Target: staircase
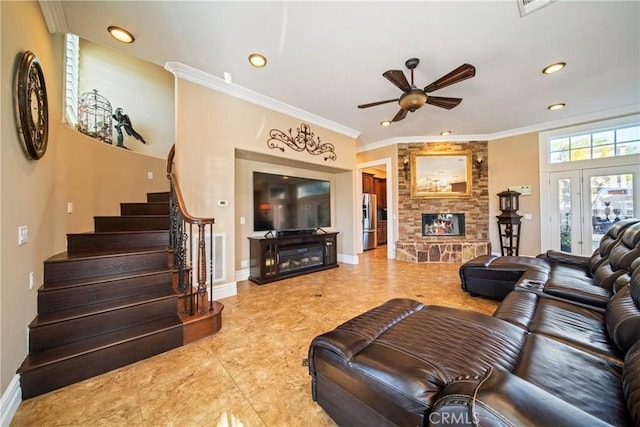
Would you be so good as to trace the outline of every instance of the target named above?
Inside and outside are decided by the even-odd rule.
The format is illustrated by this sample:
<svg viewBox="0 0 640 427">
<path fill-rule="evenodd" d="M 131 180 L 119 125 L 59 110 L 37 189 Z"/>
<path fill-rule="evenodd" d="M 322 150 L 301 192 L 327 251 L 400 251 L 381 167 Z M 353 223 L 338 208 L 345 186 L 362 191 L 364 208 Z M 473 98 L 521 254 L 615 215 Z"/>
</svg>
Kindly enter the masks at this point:
<svg viewBox="0 0 640 427">
<path fill-rule="evenodd" d="M 214 302 L 212 311 L 188 313 L 187 308 L 193 297 L 177 291 L 177 282 L 172 253 L 169 249 L 169 193 L 148 193 L 146 203 L 121 203 L 121 216 L 94 218 L 95 232 L 68 235 L 67 252 L 53 256 L 44 262 L 44 283 L 38 290 L 38 315 L 29 326 L 29 353 L 19 369 L 23 400 L 27 399 L 126 365 L 189 343 L 217 332 L 221 327 L 222 304 Z"/>
</svg>

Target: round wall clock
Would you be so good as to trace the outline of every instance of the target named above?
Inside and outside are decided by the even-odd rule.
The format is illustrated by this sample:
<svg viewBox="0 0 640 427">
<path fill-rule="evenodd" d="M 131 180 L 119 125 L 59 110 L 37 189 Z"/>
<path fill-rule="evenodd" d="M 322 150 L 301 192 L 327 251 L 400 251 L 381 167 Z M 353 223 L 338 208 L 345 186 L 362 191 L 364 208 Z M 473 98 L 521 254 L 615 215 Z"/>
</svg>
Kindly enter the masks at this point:
<svg viewBox="0 0 640 427">
<path fill-rule="evenodd" d="M 14 103 L 18 135 L 24 151 L 28 158 L 38 160 L 45 154 L 47 148 L 48 128 L 48 103 L 44 75 L 38 58 L 31 52 L 27 50 L 22 58 L 16 75 L 14 89 Z"/>
</svg>

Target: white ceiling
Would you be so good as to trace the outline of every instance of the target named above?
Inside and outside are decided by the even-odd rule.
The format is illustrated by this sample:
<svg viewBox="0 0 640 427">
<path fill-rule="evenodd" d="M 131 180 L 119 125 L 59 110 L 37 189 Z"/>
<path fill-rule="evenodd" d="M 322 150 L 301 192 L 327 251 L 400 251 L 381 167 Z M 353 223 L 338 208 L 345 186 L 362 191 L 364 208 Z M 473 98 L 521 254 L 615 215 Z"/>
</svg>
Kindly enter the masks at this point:
<svg viewBox="0 0 640 427">
<path fill-rule="evenodd" d="M 462 140 L 489 138 L 640 111 L 640 1 L 582 1 L 560 0 L 521 18 L 516 0 L 498 1 L 362 1 L 352 2 L 266 1 L 250 2 L 228 1 L 118 1 L 58 2 L 58 25 L 86 39 L 114 48 L 162 66 L 174 60 L 219 78 L 230 72 L 234 84 L 313 114 L 355 131 L 359 147 L 378 142 L 421 140 L 445 140 L 439 133 L 447 128 L 453 132 L 446 140 Z M 415 72 L 415 85 L 423 87 L 465 62 L 476 66 L 477 76 L 432 93 L 436 96 L 463 97 L 461 105 L 449 111 L 428 104 L 386 129 L 378 122 L 392 119 L 400 107 L 392 103 L 366 109 L 355 108 L 359 104 L 397 98 L 402 92 L 381 75 L 388 69 L 406 70 L 404 62 L 414 56 L 421 61 Z M 111 39 L 105 28 L 114 24 L 129 29 L 136 37 L 135 43 L 127 46 Z M 268 67 L 259 70 L 250 66 L 246 57 L 256 51 L 268 56 Z M 557 61 L 568 62 L 565 70 L 553 75 L 542 75 L 542 67 Z M 568 105 L 560 111 L 549 111 L 546 106 L 561 101 Z"/>
</svg>

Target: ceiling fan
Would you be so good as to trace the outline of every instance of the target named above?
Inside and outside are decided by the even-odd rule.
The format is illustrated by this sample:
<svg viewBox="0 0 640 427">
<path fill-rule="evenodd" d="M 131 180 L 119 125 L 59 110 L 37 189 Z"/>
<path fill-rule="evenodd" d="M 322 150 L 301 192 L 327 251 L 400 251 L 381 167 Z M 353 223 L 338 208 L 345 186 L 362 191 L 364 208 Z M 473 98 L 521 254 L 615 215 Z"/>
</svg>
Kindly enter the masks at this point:
<svg viewBox="0 0 640 427">
<path fill-rule="evenodd" d="M 407 80 L 404 74 L 401 70 L 389 70 L 383 73 L 383 76 L 404 92 L 399 98 L 359 105 L 358 108 L 367 108 L 383 104 L 397 101 L 401 108 L 391 121 L 396 122 L 404 119 L 408 112 L 413 112 L 422 107 L 425 103 L 450 110 L 460 104 L 462 98 L 439 97 L 426 94 L 462 81 L 475 76 L 475 67 L 465 63 L 422 89 L 417 88 L 414 84 L 414 70 L 419 63 L 419 58 L 410 58 L 405 63 L 406 67 L 411 71 L 411 85 Z"/>
</svg>

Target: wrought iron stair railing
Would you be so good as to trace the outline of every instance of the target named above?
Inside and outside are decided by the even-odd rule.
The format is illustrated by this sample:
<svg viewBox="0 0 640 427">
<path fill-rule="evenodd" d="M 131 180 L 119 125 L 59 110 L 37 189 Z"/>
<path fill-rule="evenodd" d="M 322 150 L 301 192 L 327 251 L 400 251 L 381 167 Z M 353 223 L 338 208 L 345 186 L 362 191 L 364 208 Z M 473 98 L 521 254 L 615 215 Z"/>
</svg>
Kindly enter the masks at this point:
<svg viewBox="0 0 640 427">
<path fill-rule="evenodd" d="M 192 316 L 198 311 L 201 315 L 206 313 L 206 307 L 207 281 L 209 284 L 209 312 L 214 310 L 213 298 L 214 264 L 214 234 L 213 230 L 214 218 L 203 218 L 195 217 L 188 213 L 183 199 L 178 180 L 173 170 L 173 162 L 175 154 L 175 144 L 170 150 L 167 161 L 167 177 L 170 182 L 170 246 L 173 251 L 174 265 L 178 272 L 178 287 L 184 293 L 186 300 L 185 311 Z M 197 291 L 194 295 L 193 276 L 193 265 L 194 261 L 196 265 L 195 276 L 197 280 Z M 209 239 L 209 256 L 207 256 L 207 235 Z"/>
</svg>

